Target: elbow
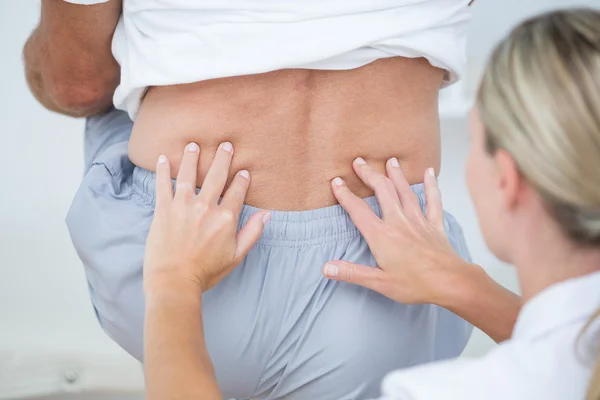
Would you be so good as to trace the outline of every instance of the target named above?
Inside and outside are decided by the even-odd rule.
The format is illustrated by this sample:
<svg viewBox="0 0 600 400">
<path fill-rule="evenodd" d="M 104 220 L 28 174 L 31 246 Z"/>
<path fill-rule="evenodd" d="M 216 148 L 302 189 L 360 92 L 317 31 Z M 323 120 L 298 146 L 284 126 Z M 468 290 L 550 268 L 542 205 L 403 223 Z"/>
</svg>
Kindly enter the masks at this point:
<svg viewBox="0 0 600 400">
<path fill-rule="evenodd" d="M 32 34 L 24 46 L 23 55 L 26 79 L 29 87 L 35 98 L 46 108 L 52 111 L 77 117 L 85 117 L 106 111 L 111 107 L 114 91 L 119 83 L 119 67 L 115 60 L 107 64 L 89 55 L 83 56 L 74 61 L 64 57 L 59 47 L 49 52 L 47 38 L 41 35 L 39 26 Z M 50 57 L 53 53 L 56 57 Z"/>
<path fill-rule="evenodd" d="M 71 81 L 63 83 L 55 82 L 52 86 L 52 96 L 57 106 L 69 115 L 76 117 L 86 117 L 106 111 L 112 104 L 113 93 L 116 86 L 115 84 L 107 84 L 104 82 L 82 82 Z"/>
</svg>

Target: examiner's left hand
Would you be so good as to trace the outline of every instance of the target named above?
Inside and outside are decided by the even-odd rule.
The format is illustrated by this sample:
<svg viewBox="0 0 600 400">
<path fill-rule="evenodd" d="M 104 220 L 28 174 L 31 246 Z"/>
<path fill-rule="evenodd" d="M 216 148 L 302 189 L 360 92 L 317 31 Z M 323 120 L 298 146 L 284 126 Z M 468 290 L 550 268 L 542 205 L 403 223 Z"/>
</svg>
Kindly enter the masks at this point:
<svg viewBox="0 0 600 400">
<path fill-rule="evenodd" d="M 365 239 L 378 265 L 374 268 L 345 261 L 331 261 L 324 266 L 323 272 L 326 277 L 360 285 L 378 292 L 395 301 L 408 304 L 431 303 L 446 306 L 456 291 L 456 282 L 462 282 L 480 268 L 465 262 L 453 249 L 445 233 L 444 218 L 440 192 L 432 168 L 425 173 L 424 181 L 427 209 L 423 214 L 417 197 L 406 180 L 396 159 L 389 159 L 386 165 L 387 175 L 380 173 L 365 162 L 361 157 L 353 162 L 353 168 L 362 181 L 374 191 L 382 211 L 382 218 L 378 217 L 365 202 L 353 193 L 340 177 L 333 180 L 332 185 L 334 195 L 347 212 Z"/>
<path fill-rule="evenodd" d="M 249 184 L 249 173 L 244 170 L 237 173 L 219 204 L 219 199 L 227 180 L 233 155 L 233 146 L 227 142 L 220 145 L 199 194 L 196 194 L 197 171 L 200 152 L 199 146 L 192 142 L 186 147 L 177 177 L 175 194 L 173 194 L 169 160 L 161 155 L 157 165 L 156 204 L 154 218 L 147 241 L 144 268 L 144 291 L 161 290 L 172 283 L 190 283 L 201 293 L 210 289 L 230 273 L 243 259 L 261 235 L 265 224 L 271 216 L 267 211 L 259 212 L 252 216 L 246 225 L 237 234 L 238 220 Z"/>
</svg>

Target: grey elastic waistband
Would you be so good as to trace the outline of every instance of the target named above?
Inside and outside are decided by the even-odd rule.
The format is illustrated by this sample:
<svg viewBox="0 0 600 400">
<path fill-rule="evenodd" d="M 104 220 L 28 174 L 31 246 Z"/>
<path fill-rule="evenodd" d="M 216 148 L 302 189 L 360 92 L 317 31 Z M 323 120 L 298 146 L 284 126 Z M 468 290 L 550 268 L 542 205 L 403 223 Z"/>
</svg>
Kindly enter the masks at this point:
<svg viewBox="0 0 600 400">
<path fill-rule="evenodd" d="M 272 217 L 265 229 L 259 243 L 272 245 L 291 246 L 313 245 L 330 241 L 338 241 L 344 238 L 348 239 L 361 235 L 345 211 L 339 204 L 314 210 L 300 211 L 271 211 Z M 133 188 L 143 201 L 151 205 L 155 205 L 155 173 L 141 168 L 136 167 L 133 172 Z M 240 216 L 240 226 L 243 226 L 252 215 L 261 209 L 245 205 Z M 411 187 L 419 199 L 421 207 L 424 211 L 425 205 L 424 184 L 418 184 Z M 382 214 L 375 196 L 363 199 L 379 217 Z"/>
</svg>

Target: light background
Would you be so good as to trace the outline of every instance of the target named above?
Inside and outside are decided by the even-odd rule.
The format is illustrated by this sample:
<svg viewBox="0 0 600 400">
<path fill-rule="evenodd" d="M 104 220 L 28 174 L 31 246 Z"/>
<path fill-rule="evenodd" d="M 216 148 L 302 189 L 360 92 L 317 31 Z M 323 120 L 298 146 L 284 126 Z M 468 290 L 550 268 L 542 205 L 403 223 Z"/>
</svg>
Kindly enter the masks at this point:
<svg viewBox="0 0 600 400">
<path fill-rule="evenodd" d="M 39 0 L 0 0 L 0 136 L 2 140 L 0 162 L 0 399 L 15 396 L 57 394 L 51 399 L 141 399 L 141 395 L 126 394 L 140 392 L 143 385 L 141 367 L 107 338 L 97 324 L 89 301 L 83 269 L 69 239 L 64 218 L 82 175 L 82 143 L 83 121 L 52 114 L 38 105 L 27 89 L 23 74 L 21 54 L 23 44 L 39 18 Z M 477 0 L 469 45 L 470 67 L 464 83 L 446 94 L 443 106 L 443 169 L 441 178 L 446 206 L 462 224 L 475 261 L 483 265 L 494 278 L 511 289 L 518 290 L 514 270 L 498 262 L 485 248 L 465 185 L 463 167 L 468 146 L 464 113 L 484 62 L 494 44 L 518 21 L 536 12 L 569 5 L 600 5 L 600 0 L 575 1 L 563 0 Z M 489 350 L 494 344 L 480 332 L 475 332 L 465 354 L 478 355 Z M 100 395 L 93 392 L 120 392 L 126 395 Z M 83 390 L 88 394 L 58 394 L 66 391 L 76 393 Z"/>
</svg>

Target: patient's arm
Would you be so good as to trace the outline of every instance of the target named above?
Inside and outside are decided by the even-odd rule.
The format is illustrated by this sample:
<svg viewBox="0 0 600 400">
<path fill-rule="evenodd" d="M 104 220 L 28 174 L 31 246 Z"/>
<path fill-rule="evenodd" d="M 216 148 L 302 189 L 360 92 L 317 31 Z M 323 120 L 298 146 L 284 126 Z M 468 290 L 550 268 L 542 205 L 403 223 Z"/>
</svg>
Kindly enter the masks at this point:
<svg viewBox="0 0 600 400">
<path fill-rule="evenodd" d="M 119 66 L 112 55 L 111 48 L 112 37 L 120 16 L 122 7 L 122 0 L 111 0 L 106 3 L 85 6 L 68 3 L 62 0 L 42 0 L 40 22 L 28 40 L 24 48 L 24 59 L 26 78 L 31 91 L 39 102 L 49 110 L 72 116 L 83 117 L 104 111 L 110 107 L 114 91 L 119 82 Z"/>
</svg>

